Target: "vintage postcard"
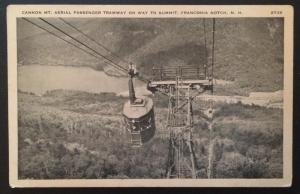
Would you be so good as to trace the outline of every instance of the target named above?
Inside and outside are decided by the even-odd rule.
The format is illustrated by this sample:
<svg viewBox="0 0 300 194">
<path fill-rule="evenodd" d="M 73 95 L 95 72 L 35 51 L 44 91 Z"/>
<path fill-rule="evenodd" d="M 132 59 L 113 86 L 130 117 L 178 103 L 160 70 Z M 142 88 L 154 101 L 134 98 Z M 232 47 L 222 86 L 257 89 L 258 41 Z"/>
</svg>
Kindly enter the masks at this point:
<svg viewBox="0 0 300 194">
<path fill-rule="evenodd" d="M 7 9 L 8 42 L 9 136 L 9 175 L 11 187 L 289 187 L 292 181 L 293 40 L 293 7 L 286 5 L 251 6 L 151 5 L 9 5 Z"/>
</svg>

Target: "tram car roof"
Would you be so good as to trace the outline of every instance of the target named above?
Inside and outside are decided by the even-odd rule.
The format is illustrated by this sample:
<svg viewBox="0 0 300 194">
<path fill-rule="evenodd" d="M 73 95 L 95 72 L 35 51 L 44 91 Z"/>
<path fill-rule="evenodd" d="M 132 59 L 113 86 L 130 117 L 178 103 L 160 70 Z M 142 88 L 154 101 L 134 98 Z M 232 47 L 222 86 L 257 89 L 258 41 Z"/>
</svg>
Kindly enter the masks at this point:
<svg viewBox="0 0 300 194">
<path fill-rule="evenodd" d="M 142 99 L 143 101 L 143 103 L 139 104 L 131 104 L 130 101 L 127 101 L 124 106 L 123 109 L 123 113 L 127 118 L 138 119 L 146 115 L 152 110 L 153 106 L 153 101 L 151 98 L 144 96 L 142 97 L 137 97 L 138 99 Z"/>
</svg>

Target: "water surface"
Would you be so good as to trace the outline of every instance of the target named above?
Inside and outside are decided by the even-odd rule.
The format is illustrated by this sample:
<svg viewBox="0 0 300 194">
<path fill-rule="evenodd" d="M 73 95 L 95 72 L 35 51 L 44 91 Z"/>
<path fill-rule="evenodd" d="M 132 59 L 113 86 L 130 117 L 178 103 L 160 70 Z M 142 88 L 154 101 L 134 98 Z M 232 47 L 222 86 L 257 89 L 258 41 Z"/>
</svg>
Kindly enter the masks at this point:
<svg viewBox="0 0 300 194">
<path fill-rule="evenodd" d="M 108 92 L 119 93 L 128 90 L 128 79 L 125 77 L 117 77 L 109 76 L 102 71 L 97 71 L 93 69 L 86 67 L 59 66 L 53 66 L 31 65 L 26 65 L 22 66 L 18 66 L 18 89 L 28 92 L 32 92 L 39 95 L 43 94 L 47 91 L 58 89 L 75 90 L 90 92 L 95 93 Z M 135 86 L 140 86 L 143 84 L 139 81 L 135 81 Z"/>
</svg>

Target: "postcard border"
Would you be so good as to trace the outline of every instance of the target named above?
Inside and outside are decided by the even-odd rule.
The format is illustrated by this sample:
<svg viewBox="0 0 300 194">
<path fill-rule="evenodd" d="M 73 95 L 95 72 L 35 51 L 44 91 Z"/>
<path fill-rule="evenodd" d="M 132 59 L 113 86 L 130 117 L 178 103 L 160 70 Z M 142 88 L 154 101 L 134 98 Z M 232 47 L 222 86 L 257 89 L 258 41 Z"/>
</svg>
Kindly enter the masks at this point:
<svg viewBox="0 0 300 194">
<path fill-rule="evenodd" d="M 207 6 L 196 5 L 196 7 L 203 9 L 225 9 L 242 10 L 245 12 L 241 17 L 284 17 L 284 116 L 283 121 L 284 125 L 283 132 L 283 178 L 275 179 L 197 179 L 193 180 L 187 179 L 97 179 L 75 179 L 37 180 L 22 180 L 18 179 L 18 145 L 17 106 L 17 59 L 16 26 L 16 18 L 25 16 L 21 14 L 20 10 L 35 8 L 41 10 L 51 10 L 57 8 L 58 5 L 9 5 L 7 8 L 7 38 L 8 42 L 7 46 L 8 56 L 8 90 L 9 144 L 9 182 L 11 187 L 287 187 L 291 186 L 292 178 L 292 163 L 293 117 L 293 29 L 294 11 L 292 6 L 288 5 L 237 5 Z M 98 9 L 104 6 L 111 9 L 151 9 L 169 9 L 173 8 L 180 9 L 186 9 L 191 6 L 185 5 L 116 5 L 59 5 L 60 8 L 69 9 L 75 9 L 79 6 L 82 9 Z M 270 16 L 270 10 L 278 10 L 283 12 L 281 16 L 276 15 Z M 229 17 L 222 15 L 213 16 L 209 15 L 203 15 L 200 17 Z M 72 15 L 58 15 L 61 17 L 75 17 Z M 46 17 L 44 16 L 34 15 L 29 17 Z M 57 17 L 57 15 L 52 15 L 51 17 Z M 97 17 L 95 16 L 84 16 L 87 17 Z M 233 18 L 238 16 L 229 16 Z M 76 17 L 84 17 L 81 15 Z"/>
</svg>

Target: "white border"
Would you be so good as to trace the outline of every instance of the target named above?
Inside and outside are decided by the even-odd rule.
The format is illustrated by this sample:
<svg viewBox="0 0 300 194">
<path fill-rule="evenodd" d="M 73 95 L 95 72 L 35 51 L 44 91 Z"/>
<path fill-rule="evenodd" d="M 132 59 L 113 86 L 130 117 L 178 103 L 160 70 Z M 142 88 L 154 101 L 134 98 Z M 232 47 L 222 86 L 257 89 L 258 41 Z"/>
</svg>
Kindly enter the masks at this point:
<svg viewBox="0 0 300 194">
<path fill-rule="evenodd" d="M 215 5 L 211 6 L 189 5 L 128 5 L 9 5 L 7 8 L 7 25 L 8 29 L 7 34 L 8 44 L 8 85 L 9 141 L 9 182 L 12 187 L 287 187 L 291 185 L 292 179 L 292 127 L 293 89 L 293 7 L 288 5 L 251 5 L 243 6 L 239 5 L 229 6 L 221 6 Z M 149 17 L 201 17 L 214 18 L 241 17 L 284 17 L 284 111 L 283 152 L 283 178 L 275 179 L 174 179 L 93 179 L 91 180 L 87 179 L 37 180 L 18 180 L 18 151 L 17 100 L 17 60 L 16 29 L 16 17 L 62 17 L 138 17 L 142 18 Z M 127 14 L 120 15 L 97 15 L 53 14 L 55 10 L 68 10 L 72 12 L 76 10 L 86 11 L 91 10 L 112 10 L 127 11 Z M 157 10 L 164 11 L 172 11 L 177 10 L 179 14 L 169 15 L 155 15 L 151 14 L 143 15 L 132 15 L 128 14 L 129 10 L 137 11 L 141 10 L 146 11 Z M 194 15 L 188 15 L 180 14 L 184 10 L 191 10 L 208 11 L 208 14 Z M 42 12 L 48 10 L 52 11 L 52 14 L 24 14 L 24 10 L 39 10 Z M 234 14 L 212 14 L 210 11 L 227 11 L 227 13 L 234 10 Z M 271 14 L 271 11 L 281 11 L 280 14 Z M 240 10 L 241 14 L 237 14 Z"/>
</svg>

